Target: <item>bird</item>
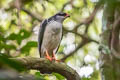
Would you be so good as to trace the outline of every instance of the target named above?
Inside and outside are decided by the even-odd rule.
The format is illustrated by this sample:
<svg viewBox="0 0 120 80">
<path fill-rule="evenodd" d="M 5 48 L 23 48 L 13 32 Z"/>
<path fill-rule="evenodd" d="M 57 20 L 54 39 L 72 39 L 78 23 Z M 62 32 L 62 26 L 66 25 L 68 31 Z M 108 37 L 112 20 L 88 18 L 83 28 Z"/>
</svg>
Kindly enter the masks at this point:
<svg viewBox="0 0 120 80">
<path fill-rule="evenodd" d="M 47 19 L 46 19 L 41 22 L 38 36 L 38 45 L 39 53 L 41 58 L 45 58 L 49 60 L 50 61 L 54 61 L 52 60 L 58 61 L 55 56 L 55 55 L 57 52 L 60 45 L 61 40 L 63 35 L 62 32 L 63 21 L 67 18 L 71 16 L 70 15 L 64 12 L 60 12 L 56 13 L 56 14 L 52 16 Z"/>
</svg>

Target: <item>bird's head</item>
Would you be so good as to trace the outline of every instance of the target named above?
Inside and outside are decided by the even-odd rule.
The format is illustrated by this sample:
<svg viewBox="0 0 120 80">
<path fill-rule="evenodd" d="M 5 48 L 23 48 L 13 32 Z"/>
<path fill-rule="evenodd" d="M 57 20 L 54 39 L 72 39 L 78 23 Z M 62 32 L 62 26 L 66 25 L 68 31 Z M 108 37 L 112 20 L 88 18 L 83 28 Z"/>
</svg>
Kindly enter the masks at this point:
<svg viewBox="0 0 120 80">
<path fill-rule="evenodd" d="M 70 17 L 70 15 L 66 13 L 62 12 L 58 12 L 60 13 L 57 13 L 54 17 L 56 21 L 58 21 L 63 22 L 66 18 Z"/>
</svg>

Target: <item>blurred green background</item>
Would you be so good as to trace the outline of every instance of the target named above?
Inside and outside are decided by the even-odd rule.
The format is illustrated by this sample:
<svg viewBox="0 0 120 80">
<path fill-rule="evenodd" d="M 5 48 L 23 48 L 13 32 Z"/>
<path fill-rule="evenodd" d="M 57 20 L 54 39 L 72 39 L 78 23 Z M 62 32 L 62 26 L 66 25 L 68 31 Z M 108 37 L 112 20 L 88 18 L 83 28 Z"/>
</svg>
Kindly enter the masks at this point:
<svg viewBox="0 0 120 80">
<path fill-rule="evenodd" d="M 13 66 L 16 65 L 12 62 L 7 61 L 8 57 L 12 58 L 13 57 L 29 57 L 27 56 L 34 57 L 39 57 L 37 42 L 38 31 L 40 26 L 41 21 L 46 18 L 48 18 L 58 12 L 63 11 L 69 14 L 70 14 L 71 17 L 65 20 L 63 24 L 63 38 L 56 56 L 57 56 L 58 59 L 64 58 L 63 57 L 76 49 L 78 45 L 82 43 L 84 39 L 80 35 L 87 37 L 87 39 L 89 39 L 94 40 L 89 42 L 79 48 L 74 54 L 66 59 L 65 58 L 65 63 L 67 64 L 78 72 L 81 77 L 82 80 L 100 80 L 99 64 L 98 62 L 99 52 L 98 50 L 99 44 L 97 43 L 100 39 L 99 34 L 101 33 L 101 29 L 102 23 L 101 24 L 102 18 L 102 13 L 103 11 L 101 10 L 95 15 L 93 20 L 88 23 L 86 23 L 80 24 L 86 20 L 92 14 L 95 8 L 95 5 L 100 1 L 96 0 L 0 0 L 0 54 L 2 58 L 0 58 L 0 64 L 6 64 L 18 70 L 21 68 L 19 66 L 15 67 Z M 56 73 L 49 74 L 43 75 L 39 73 L 39 72 L 35 70 L 30 70 L 32 71 L 24 71 L 23 74 L 25 73 L 29 73 L 30 74 L 35 75 L 41 80 L 64 80 L 66 79 L 62 76 Z M 2 60 L 5 59 L 7 60 Z"/>
</svg>

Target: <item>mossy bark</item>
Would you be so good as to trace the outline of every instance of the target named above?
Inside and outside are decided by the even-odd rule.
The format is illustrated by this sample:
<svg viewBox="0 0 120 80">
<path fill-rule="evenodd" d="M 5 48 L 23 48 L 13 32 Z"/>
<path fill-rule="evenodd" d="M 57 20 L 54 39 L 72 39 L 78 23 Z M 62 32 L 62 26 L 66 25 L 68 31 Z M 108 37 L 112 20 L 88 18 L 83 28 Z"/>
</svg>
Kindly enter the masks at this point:
<svg viewBox="0 0 120 80">
<path fill-rule="evenodd" d="M 59 62 L 53 61 L 52 62 L 43 58 L 37 58 L 30 57 L 26 58 L 12 58 L 13 60 L 18 61 L 21 63 L 22 63 L 22 64 L 25 68 L 30 69 L 38 70 L 42 73 L 50 73 L 55 72 L 60 74 L 67 78 L 67 80 L 80 80 L 80 78 L 77 72 L 64 63 L 63 62 Z"/>
<path fill-rule="evenodd" d="M 104 6 L 103 19 L 103 33 L 101 35 L 101 45 L 103 45 L 102 49 L 100 49 L 100 59 L 99 63 L 100 61 L 101 76 L 102 80 L 120 80 L 120 42 L 119 44 L 120 40 L 119 38 L 120 32 L 119 33 L 120 29 L 120 4 L 119 0 L 117 3 L 117 0 L 106 0 L 106 2 L 104 4 L 105 8 Z"/>
</svg>

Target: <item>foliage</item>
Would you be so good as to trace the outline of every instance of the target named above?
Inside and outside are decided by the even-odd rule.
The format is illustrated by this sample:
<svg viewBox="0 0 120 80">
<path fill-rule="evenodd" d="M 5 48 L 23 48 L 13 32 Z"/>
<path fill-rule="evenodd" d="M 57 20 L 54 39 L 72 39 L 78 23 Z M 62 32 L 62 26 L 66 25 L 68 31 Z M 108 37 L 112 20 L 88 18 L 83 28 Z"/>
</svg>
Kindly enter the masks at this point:
<svg viewBox="0 0 120 80">
<path fill-rule="evenodd" d="M 57 80 L 65 80 L 65 78 L 61 75 L 57 73 L 51 73 L 56 76 Z"/>
<path fill-rule="evenodd" d="M 18 71 L 22 71 L 26 69 L 21 65 L 22 64 L 18 62 L 7 58 L 9 57 L 3 54 L 0 54 L 0 64 L 1 66 L 6 65 L 11 67 L 17 70 Z"/>
<path fill-rule="evenodd" d="M 0 63 L 3 63 L 19 71 L 23 70 L 22 66 L 18 63 L 12 60 L 11 60 L 7 58 L 16 57 L 37 56 L 37 58 L 39 54 L 37 48 L 37 36 L 36 34 L 40 24 L 40 20 L 42 20 L 49 17 L 62 10 L 63 8 L 63 11 L 68 13 L 72 16 L 69 19 L 65 20 L 63 24 L 64 28 L 68 30 L 66 33 L 64 30 L 63 38 L 57 56 L 59 58 L 63 57 L 70 52 L 75 49 L 77 45 L 79 45 L 82 41 L 83 40 L 81 36 L 75 34 L 74 32 L 77 32 L 79 34 L 87 37 L 96 41 L 99 41 L 99 35 L 101 32 L 101 18 L 102 14 L 100 11 L 99 15 L 101 16 L 95 16 L 93 21 L 90 21 L 91 24 L 87 23 L 87 24 L 78 25 L 82 22 L 88 17 L 92 15 L 91 14 L 94 9 L 97 2 L 93 2 L 92 0 L 0 0 L 0 54 L 6 54 L 4 55 L 0 55 Z M 86 65 L 90 65 L 93 69 L 93 73 L 89 74 L 86 78 L 80 75 L 83 80 L 98 80 L 99 72 L 99 70 L 96 70 L 97 58 L 98 60 L 99 54 L 98 49 L 99 45 L 94 42 L 91 42 L 83 46 L 77 51 L 76 51 L 74 56 L 69 57 L 65 62 L 80 73 L 81 67 L 81 66 L 84 67 L 84 62 Z M 41 75 L 38 71 L 34 74 L 38 80 L 44 80 L 46 76 Z M 65 80 L 65 78 L 61 75 L 56 73 L 52 73 L 52 75 L 56 77 L 56 80 Z M 77 25 L 77 30 L 74 30 Z M 69 32 L 71 29 L 73 32 Z M 96 73 L 96 75 L 90 75 L 93 74 Z M 50 79 L 49 75 L 47 79 Z M 7 55 L 8 57 L 4 56 Z M 90 58 L 90 60 L 87 59 Z M 92 78 L 87 78 L 90 77 Z"/>
<path fill-rule="evenodd" d="M 43 78 L 45 77 L 41 75 L 40 72 L 36 72 L 35 74 L 36 78 L 36 80 L 46 80 Z"/>
</svg>

